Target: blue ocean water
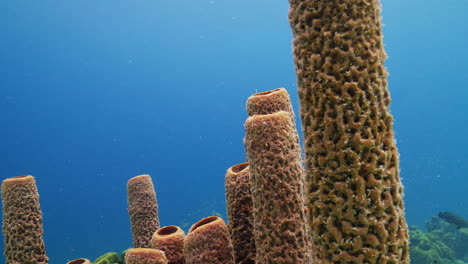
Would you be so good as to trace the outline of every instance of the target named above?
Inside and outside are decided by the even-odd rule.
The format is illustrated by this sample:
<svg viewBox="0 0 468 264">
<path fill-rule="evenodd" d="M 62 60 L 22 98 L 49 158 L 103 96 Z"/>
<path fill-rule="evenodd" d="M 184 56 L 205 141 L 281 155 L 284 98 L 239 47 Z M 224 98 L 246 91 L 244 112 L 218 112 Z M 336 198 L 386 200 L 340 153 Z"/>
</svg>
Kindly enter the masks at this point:
<svg viewBox="0 0 468 264">
<path fill-rule="evenodd" d="M 245 161 L 243 143 L 246 99 L 253 93 L 284 87 L 291 93 L 296 113 L 299 109 L 291 48 L 292 37 L 287 18 L 288 1 L 247 0 L 113 1 L 46 1 L 7 0 L 0 3 L 0 179 L 27 174 L 35 176 L 39 190 L 44 223 L 46 249 L 51 263 L 62 263 L 78 257 L 94 258 L 109 251 L 121 251 L 132 246 L 126 198 L 126 182 L 132 177 L 146 172 L 153 177 L 158 199 L 161 225 L 180 225 L 186 230 L 200 218 L 215 214 L 225 215 L 224 176 L 228 167 Z M 465 152 L 468 148 L 468 34 L 467 1 L 413 0 L 382 0 L 383 19 L 389 83 L 402 178 L 405 186 L 405 201 L 408 224 L 421 226 L 440 211 L 451 211 L 468 219 L 468 156 Z"/>
</svg>

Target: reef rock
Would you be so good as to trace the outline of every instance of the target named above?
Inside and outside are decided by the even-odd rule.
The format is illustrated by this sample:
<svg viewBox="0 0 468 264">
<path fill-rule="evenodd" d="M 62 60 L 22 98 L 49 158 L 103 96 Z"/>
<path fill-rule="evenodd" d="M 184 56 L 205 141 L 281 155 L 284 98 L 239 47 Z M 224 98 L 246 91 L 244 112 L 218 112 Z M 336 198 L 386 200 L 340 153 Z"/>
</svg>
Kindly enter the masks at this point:
<svg viewBox="0 0 468 264">
<path fill-rule="evenodd" d="M 413 226 L 410 229 L 410 251 L 411 263 L 414 264 L 442 263 L 449 264 L 458 264 L 455 254 L 455 252 L 440 240 L 433 234 L 429 233 L 425 233 L 417 227 Z"/>
</svg>

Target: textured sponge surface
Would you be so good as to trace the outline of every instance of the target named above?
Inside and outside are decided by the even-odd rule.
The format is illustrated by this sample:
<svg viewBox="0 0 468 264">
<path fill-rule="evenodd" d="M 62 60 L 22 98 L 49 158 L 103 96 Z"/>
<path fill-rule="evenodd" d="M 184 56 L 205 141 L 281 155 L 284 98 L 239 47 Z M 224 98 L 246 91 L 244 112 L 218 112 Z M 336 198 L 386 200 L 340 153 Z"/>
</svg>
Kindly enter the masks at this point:
<svg viewBox="0 0 468 264">
<path fill-rule="evenodd" d="M 180 264 L 184 263 L 183 252 L 183 245 L 185 234 L 181 228 L 173 225 L 164 227 L 158 230 L 153 234 L 151 242 L 153 248 L 161 250 L 165 253 L 169 264 Z"/>
<path fill-rule="evenodd" d="M 303 180 L 303 170 L 297 133 L 291 113 L 284 111 L 279 111 L 273 114 L 263 115 L 255 115 L 248 118 L 245 124 L 245 138 L 244 143 L 251 173 L 251 185 L 253 206 L 254 234 L 256 243 L 257 263 L 274 263 L 291 264 L 310 263 L 310 256 L 306 213 L 304 209 Z"/>
<path fill-rule="evenodd" d="M 159 221 L 158 206 L 155 189 L 151 177 L 148 175 L 140 175 L 130 179 L 127 184 L 128 202 L 128 213 L 129 213 L 132 230 L 133 244 L 135 248 L 150 248 L 152 236 L 155 231 L 159 229 L 160 225 Z"/>
<path fill-rule="evenodd" d="M 290 97 L 285 88 L 279 88 L 274 90 L 255 94 L 249 97 L 247 101 L 246 108 L 247 112 L 249 116 L 257 115 L 261 115 L 274 113 L 280 111 L 284 111 L 289 112 L 293 114 Z"/>
<path fill-rule="evenodd" d="M 145 248 L 132 248 L 127 251 L 125 255 L 125 263 L 128 264 L 168 264 L 168 261 L 163 251 L 157 249 Z"/>
<path fill-rule="evenodd" d="M 12 264 L 42 264 L 49 263 L 45 253 L 45 249 L 43 241 L 42 213 L 40 208 L 38 191 L 34 177 L 27 175 L 3 180 L 2 187 L 3 215 L 3 232 L 5 239 L 5 255 L 7 263 Z"/>
<path fill-rule="evenodd" d="M 256 254 L 255 239 L 253 233 L 253 210 L 250 179 L 251 179 L 250 170 L 247 162 L 230 167 L 228 170 L 225 177 L 226 200 L 227 206 L 227 213 L 229 221 L 229 230 L 234 250 L 235 258 L 236 263 L 247 264 L 254 264 Z"/>
<path fill-rule="evenodd" d="M 227 226 L 221 218 L 215 216 L 211 216 L 200 220 L 191 227 L 184 241 L 184 256 L 186 264 L 199 264 L 203 263 L 224 264 L 234 264 L 234 253 Z"/>
<path fill-rule="evenodd" d="M 323 263 L 408 263 L 408 237 L 402 198 L 403 188 L 400 182 L 398 167 L 398 156 L 392 128 L 392 117 L 388 108 L 390 100 L 386 79 L 387 75 L 384 65 L 385 53 L 383 49 L 380 16 L 380 2 L 376 0 L 353 0 L 313 1 L 291 0 L 290 21 L 294 36 L 294 52 L 303 126 L 309 198 L 308 203 L 314 251 L 317 259 Z"/>
</svg>

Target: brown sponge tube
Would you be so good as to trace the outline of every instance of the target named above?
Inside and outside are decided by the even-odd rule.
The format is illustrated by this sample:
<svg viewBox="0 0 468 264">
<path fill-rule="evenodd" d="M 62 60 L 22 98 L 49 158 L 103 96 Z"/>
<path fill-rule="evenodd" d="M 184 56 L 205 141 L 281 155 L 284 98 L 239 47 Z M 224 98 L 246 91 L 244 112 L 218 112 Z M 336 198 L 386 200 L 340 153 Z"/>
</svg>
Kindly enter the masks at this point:
<svg viewBox="0 0 468 264">
<path fill-rule="evenodd" d="M 292 106 L 289 94 L 285 88 L 279 88 L 274 90 L 258 93 L 253 95 L 248 98 L 246 106 L 247 106 L 247 112 L 249 116 L 258 115 L 263 115 L 272 114 L 279 111 L 285 111 L 291 114 L 291 119 L 294 125 L 294 136 L 296 136 L 299 142 L 299 135 L 298 135 L 294 116 L 295 116 Z M 297 150 L 302 160 L 302 150 L 299 146 L 296 150 Z M 305 179 L 302 181 L 305 182 Z M 303 176 L 305 177 L 305 173 Z"/>
<path fill-rule="evenodd" d="M 247 103 L 246 109 L 249 116 L 258 115 L 270 114 L 279 111 L 285 111 L 293 113 L 290 97 L 286 89 L 282 88 L 277 89 L 273 90 L 254 94 L 248 98 Z"/>
<path fill-rule="evenodd" d="M 76 259 L 69 262 L 66 263 L 68 264 L 92 264 L 90 260 L 83 258 L 78 258 L 80 259 Z"/>
<path fill-rule="evenodd" d="M 133 244 L 135 248 L 151 248 L 151 239 L 154 232 L 160 228 L 158 213 L 158 207 L 155 190 L 150 175 L 140 175 L 130 179 L 127 186 L 128 198 L 128 212 L 130 217 L 133 239 Z"/>
<path fill-rule="evenodd" d="M 152 237 L 152 247 L 164 251 L 167 258 L 169 264 L 180 264 L 184 263 L 183 250 L 183 246 L 185 235 L 184 231 L 178 226 L 170 225 L 172 226 L 167 226 L 160 229 L 155 232 Z"/>
<path fill-rule="evenodd" d="M 128 249 L 125 255 L 125 263 L 128 264 L 168 264 L 168 261 L 163 251 L 157 249 L 145 248 L 130 248 L 132 249 Z"/>
<path fill-rule="evenodd" d="M 251 177 L 254 223 L 254 232 L 256 243 L 257 263 L 307 263 L 311 263 L 309 239 L 307 229 L 307 219 L 304 205 L 303 178 L 304 171 L 298 149 L 300 148 L 296 129 L 289 112 L 280 111 L 275 113 L 266 115 L 255 115 L 248 118 L 245 124 L 245 138 L 244 143 L 251 173 Z"/>
<path fill-rule="evenodd" d="M 233 245 L 236 264 L 254 264 L 256 255 L 255 244 L 255 239 L 253 233 L 253 214 L 250 178 L 250 171 L 247 163 L 243 163 L 232 166 L 228 169 L 225 178 L 226 199 L 227 205 L 228 224 L 231 240 Z"/>
<path fill-rule="evenodd" d="M 226 264 L 234 264 L 234 257 L 232 244 L 229 235 L 228 228 L 224 221 L 220 217 L 214 216 L 210 216 L 199 221 L 191 227 L 184 241 L 184 256 L 187 264 L 199 264 L 203 263 Z"/>
<path fill-rule="evenodd" d="M 323 1 L 290 0 L 290 22 L 294 37 L 294 60 L 296 69 L 305 147 L 305 159 L 309 189 L 307 193 L 314 252 L 319 263 L 409 263 L 407 223 L 404 216 L 403 189 L 399 176 L 398 155 L 394 139 L 392 116 L 389 111 L 390 97 L 387 87 L 387 73 L 384 65 L 385 53 L 383 48 L 379 0 Z"/>
<path fill-rule="evenodd" d="M 3 231 L 5 244 L 4 251 L 6 262 L 11 264 L 18 263 L 27 263 L 44 264 L 48 263 L 43 240 L 43 234 L 42 213 L 40 207 L 38 191 L 34 177 L 29 175 L 5 179 L 2 184 L 3 222 Z"/>
</svg>

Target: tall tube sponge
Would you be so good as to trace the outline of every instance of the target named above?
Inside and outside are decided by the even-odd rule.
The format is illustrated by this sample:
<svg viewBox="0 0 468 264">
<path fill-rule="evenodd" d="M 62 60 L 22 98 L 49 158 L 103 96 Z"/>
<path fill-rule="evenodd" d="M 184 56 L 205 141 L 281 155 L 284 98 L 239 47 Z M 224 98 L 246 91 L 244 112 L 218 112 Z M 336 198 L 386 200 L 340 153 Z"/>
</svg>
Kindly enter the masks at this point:
<svg viewBox="0 0 468 264">
<path fill-rule="evenodd" d="M 253 212 L 250 180 L 251 176 L 248 163 L 243 163 L 232 166 L 227 170 L 225 178 L 225 184 L 228 222 L 229 231 L 234 250 L 235 262 L 237 264 L 254 264 L 256 255 L 255 239 L 253 233 Z"/>
<path fill-rule="evenodd" d="M 130 218 L 133 240 L 133 244 L 134 248 L 150 248 L 152 236 L 155 231 L 159 229 L 160 226 L 158 212 L 158 207 L 155 189 L 151 177 L 148 175 L 140 175 L 130 179 L 127 184 L 128 204 L 128 211 Z"/>
<path fill-rule="evenodd" d="M 303 171 L 299 148 L 297 132 L 290 112 L 279 111 L 272 114 L 262 115 L 254 115 L 248 118 L 245 124 L 245 136 L 244 143 L 251 173 L 251 184 L 253 207 L 254 233 L 256 245 L 256 263 L 306 264 L 311 263 L 310 247 L 307 229 L 307 219 L 304 206 L 303 183 Z"/>
<path fill-rule="evenodd" d="M 309 199 L 308 203 L 313 251 L 316 259 L 321 263 L 409 263 L 407 223 L 404 216 L 403 189 L 399 176 L 398 155 L 394 139 L 392 116 L 389 110 L 390 98 L 386 82 L 387 73 L 384 65 L 385 53 L 383 48 L 380 12 L 380 2 L 376 0 L 330 1 L 322 0 L 310 1 L 300 0 L 290 0 L 290 24 L 294 35 L 293 49 L 298 85 L 304 140 Z"/>
<path fill-rule="evenodd" d="M 3 232 L 5 241 L 4 252 L 7 263 L 15 264 L 16 263 L 27 263 L 44 264 L 48 263 L 48 259 L 46 255 L 43 239 L 42 213 L 40 207 L 38 191 L 34 177 L 29 175 L 5 179 L 2 184 L 3 222 Z"/>
</svg>

